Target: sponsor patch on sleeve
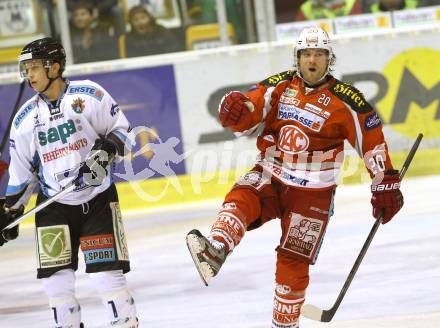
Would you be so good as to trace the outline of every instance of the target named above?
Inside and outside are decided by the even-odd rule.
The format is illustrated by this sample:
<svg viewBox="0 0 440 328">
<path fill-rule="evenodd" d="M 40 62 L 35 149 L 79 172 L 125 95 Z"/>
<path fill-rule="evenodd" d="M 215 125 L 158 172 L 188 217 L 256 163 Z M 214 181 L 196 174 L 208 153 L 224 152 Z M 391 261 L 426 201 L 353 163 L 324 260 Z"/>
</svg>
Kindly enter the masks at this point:
<svg viewBox="0 0 440 328">
<path fill-rule="evenodd" d="M 366 130 L 370 130 L 378 127 L 382 125 L 382 122 L 377 112 L 374 112 L 374 113 L 368 116 L 365 121 L 364 125 Z"/>
<path fill-rule="evenodd" d="M 15 118 L 14 123 L 14 127 L 17 128 L 19 127 L 22 122 L 31 111 L 35 108 L 37 103 L 34 101 L 31 102 L 31 103 L 19 111 Z"/>
<path fill-rule="evenodd" d="M 97 88 L 90 85 L 75 85 L 69 87 L 67 94 L 71 95 L 76 94 L 82 94 L 90 96 L 100 101 L 101 101 L 104 95 L 103 91 Z"/>
</svg>

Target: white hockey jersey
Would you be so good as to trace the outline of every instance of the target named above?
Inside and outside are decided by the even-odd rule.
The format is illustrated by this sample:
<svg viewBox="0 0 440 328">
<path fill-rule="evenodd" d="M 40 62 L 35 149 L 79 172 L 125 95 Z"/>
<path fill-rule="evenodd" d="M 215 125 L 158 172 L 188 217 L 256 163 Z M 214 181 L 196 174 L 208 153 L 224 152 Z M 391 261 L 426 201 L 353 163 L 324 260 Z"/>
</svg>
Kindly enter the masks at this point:
<svg viewBox="0 0 440 328">
<path fill-rule="evenodd" d="M 43 94 L 37 94 L 23 105 L 14 117 L 10 137 L 10 153 L 11 159 L 9 169 L 10 177 L 6 193 L 6 197 L 24 193 L 14 207 L 27 203 L 34 185 L 38 180 L 42 192 L 49 197 L 55 194 L 77 177 L 80 165 L 87 157 L 96 139 L 102 136 L 106 136 L 111 132 L 128 145 L 133 144 L 128 139 L 130 129 L 128 120 L 119 108 L 115 100 L 98 84 L 88 80 L 78 81 L 66 81 L 66 88 L 59 98 L 55 107 Z M 110 173 L 99 187 L 81 186 L 71 193 L 58 200 L 61 204 L 78 205 L 88 201 L 110 186 L 112 177 Z"/>
</svg>

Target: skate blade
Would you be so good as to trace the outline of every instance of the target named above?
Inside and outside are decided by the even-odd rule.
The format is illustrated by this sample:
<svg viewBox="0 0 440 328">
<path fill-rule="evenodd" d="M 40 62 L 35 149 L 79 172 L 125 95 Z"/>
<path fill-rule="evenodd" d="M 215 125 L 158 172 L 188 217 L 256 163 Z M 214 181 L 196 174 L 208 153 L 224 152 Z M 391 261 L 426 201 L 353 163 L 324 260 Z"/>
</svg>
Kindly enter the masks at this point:
<svg viewBox="0 0 440 328">
<path fill-rule="evenodd" d="M 186 238 L 187 246 L 199 274 L 205 285 L 208 286 L 210 280 L 214 275 L 214 273 L 210 266 L 207 262 L 201 262 L 198 257 L 197 254 L 202 251 L 202 247 L 197 236 L 193 234 L 188 234 Z"/>
</svg>

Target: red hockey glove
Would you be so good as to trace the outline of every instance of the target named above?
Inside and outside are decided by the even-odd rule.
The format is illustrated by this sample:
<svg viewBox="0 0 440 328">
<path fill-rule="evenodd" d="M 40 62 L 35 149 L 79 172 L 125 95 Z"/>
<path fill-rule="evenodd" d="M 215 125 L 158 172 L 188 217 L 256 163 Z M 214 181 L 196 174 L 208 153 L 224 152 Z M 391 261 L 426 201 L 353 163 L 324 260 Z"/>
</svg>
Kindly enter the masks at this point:
<svg viewBox="0 0 440 328">
<path fill-rule="evenodd" d="M 2 179 L 4 174 L 8 169 L 8 164 L 5 162 L 1 160 L 0 161 L 0 180 Z"/>
<path fill-rule="evenodd" d="M 383 180 L 379 183 L 375 184 L 373 183 L 371 187 L 372 194 L 371 203 L 373 207 L 373 216 L 378 219 L 383 209 L 384 213 L 382 223 L 384 224 L 390 221 L 398 211 L 402 208 L 404 201 L 403 196 L 400 190 L 400 180 L 399 176 L 398 171 L 394 170 L 390 170 L 385 173 Z"/>
<path fill-rule="evenodd" d="M 223 127 L 230 127 L 251 119 L 250 113 L 254 111 L 254 106 L 250 99 L 240 92 L 238 91 L 231 91 L 224 96 L 221 101 L 219 107 L 219 118 L 221 123 Z"/>
</svg>

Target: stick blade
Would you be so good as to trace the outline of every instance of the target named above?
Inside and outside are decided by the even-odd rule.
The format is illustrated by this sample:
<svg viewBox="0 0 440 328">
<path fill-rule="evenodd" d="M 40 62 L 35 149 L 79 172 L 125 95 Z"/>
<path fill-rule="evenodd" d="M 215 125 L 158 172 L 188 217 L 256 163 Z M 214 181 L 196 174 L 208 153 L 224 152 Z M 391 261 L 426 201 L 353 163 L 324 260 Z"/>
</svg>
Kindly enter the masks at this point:
<svg viewBox="0 0 440 328">
<path fill-rule="evenodd" d="M 313 305 L 309 304 L 304 304 L 301 309 L 301 314 L 305 317 L 312 320 L 318 321 L 322 321 L 323 310 Z"/>
</svg>

